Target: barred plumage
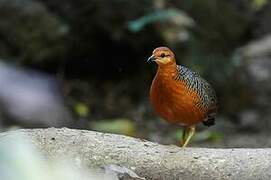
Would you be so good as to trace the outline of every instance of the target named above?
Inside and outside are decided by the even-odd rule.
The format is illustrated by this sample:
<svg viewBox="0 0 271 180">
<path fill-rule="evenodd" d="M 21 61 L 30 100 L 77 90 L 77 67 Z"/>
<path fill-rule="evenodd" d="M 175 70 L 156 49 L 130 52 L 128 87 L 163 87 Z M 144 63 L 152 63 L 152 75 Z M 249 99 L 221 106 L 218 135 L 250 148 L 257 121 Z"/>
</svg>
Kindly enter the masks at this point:
<svg viewBox="0 0 271 180">
<path fill-rule="evenodd" d="M 177 71 L 178 73 L 176 77 L 174 77 L 174 80 L 178 81 L 182 81 L 186 83 L 188 88 L 191 89 L 196 92 L 199 96 L 201 100 L 196 105 L 200 108 L 210 109 L 209 110 L 209 111 L 206 118 L 203 122 L 203 124 L 208 126 L 213 125 L 214 125 L 214 118 L 216 114 L 217 108 L 217 100 L 216 95 L 214 90 L 208 82 L 204 79 L 197 73 L 189 69 L 184 66 L 178 65 L 176 65 Z M 208 123 L 205 123 L 211 120 L 212 118 L 212 122 Z"/>
<path fill-rule="evenodd" d="M 151 86 L 150 93 L 150 100 L 156 112 L 168 122 L 184 126 L 184 131 L 181 143 L 182 147 L 186 146 L 195 132 L 195 125 L 201 122 L 205 125 L 208 126 L 214 125 L 215 119 L 215 115 L 217 111 L 217 102 L 216 95 L 210 84 L 206 81 L 197 73 L 183 66 L 177 65 L 176 62 L 174 53 L 167 47 L 158 47 L 153 51 L 152 56 L 147 60 L 156 62 L 158 66 L 157 72 Z"/>
</svg>

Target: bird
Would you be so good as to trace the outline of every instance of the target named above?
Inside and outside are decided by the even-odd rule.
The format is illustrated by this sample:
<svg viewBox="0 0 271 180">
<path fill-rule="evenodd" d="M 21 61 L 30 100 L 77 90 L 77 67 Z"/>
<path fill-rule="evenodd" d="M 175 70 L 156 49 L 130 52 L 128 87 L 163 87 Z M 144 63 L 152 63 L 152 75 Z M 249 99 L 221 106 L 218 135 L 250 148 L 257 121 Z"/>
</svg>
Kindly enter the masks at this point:
<svg viewBox="0 0 271 180">
<path fill-rule="evenodd" d="M 214 125 L 218 107 L 216 94 L 211 85 L 196 72 L 182 65 L 177 65 L 176 63 L 175 54 L 167 47 L 158 47 L 153 51 L 151 56 L 148 58 L 147 62 L 154 62 L 158 65 L 156 73 L 151 85 L 150 92 L 150 102 L 157 114 L 161 116 L 165 120 L 170 123 L 182 126 L 184 129 L 180 143 L 181 147 L 186 147 L 194 134 L 196 125 L 200 123 L 208 127 Z"/>
</svg>

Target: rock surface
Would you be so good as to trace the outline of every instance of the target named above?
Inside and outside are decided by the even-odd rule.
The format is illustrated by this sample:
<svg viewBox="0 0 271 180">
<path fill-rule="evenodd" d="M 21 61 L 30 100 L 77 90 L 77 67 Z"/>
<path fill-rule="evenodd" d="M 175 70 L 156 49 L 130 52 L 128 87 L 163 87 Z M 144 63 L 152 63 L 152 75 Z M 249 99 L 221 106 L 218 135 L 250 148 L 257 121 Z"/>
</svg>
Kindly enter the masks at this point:
<svg viewBox="0 0 271 180">
<path fill-rule="evenodd" d="M 47 129 L 26 129 L 2 133 L 0 136 L 0 140 L 6 140 L 19 133 L 23 133 L 30 137 L 31 142 L 40 149 L 48 158 L 61 157 L 70 157 L 77 166 L 86 165 L 90 168 L 99 168 L 114 165 L 122 166 L 132 170 L 142 178 L 151 179 L 243 179 L 269 179 L 271 172 L 271 149 L 248 149 L 244 148 L 236 149 L 220 149 L 198 148 L 185 148 L 183 149 L 179 147 L 162 145 L 144 140 L 134 138 L 121 135 L 108 134 L 83 130 L 75 130 L 64 128 L 60 129 L 51 128 Z"/>
<path fill-rule="evenodd" d="M 28 69 L 23 69 L 0 62 L 0 107 L 1 105 L 0 114 L 0 128 L 2 124 L 7 126 L 15 124 L 24 127 L 61 127 L 70 125 L 72 123 L 72 119 L 69 111 L 65 105 L 64 99 L 61 93 L 61 89 L 58 81 L 54 77 L 47 74 L 32 70 Z"/>
</svg>

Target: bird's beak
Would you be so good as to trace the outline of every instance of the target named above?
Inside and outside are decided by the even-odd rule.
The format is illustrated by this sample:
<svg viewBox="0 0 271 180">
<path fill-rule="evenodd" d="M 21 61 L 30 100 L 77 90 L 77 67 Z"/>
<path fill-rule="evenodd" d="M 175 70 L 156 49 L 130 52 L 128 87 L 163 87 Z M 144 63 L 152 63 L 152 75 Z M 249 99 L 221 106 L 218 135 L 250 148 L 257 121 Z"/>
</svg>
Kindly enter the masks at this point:
<svg viewBox="0 0 271 180">
<path fill-rule="evenodd" d="M 147 62 L 151 61 L 155 61 L 156 59 L 157 58 L 153 55 L 149 57 L 147 61 Z"/>
</svg>

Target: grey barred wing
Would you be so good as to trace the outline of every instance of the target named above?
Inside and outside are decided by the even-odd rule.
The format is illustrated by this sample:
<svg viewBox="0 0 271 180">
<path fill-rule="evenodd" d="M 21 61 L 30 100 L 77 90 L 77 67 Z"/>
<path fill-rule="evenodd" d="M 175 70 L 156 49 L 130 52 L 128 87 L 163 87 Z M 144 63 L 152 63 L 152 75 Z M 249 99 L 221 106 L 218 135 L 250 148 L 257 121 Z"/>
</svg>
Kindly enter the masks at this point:
<svg viewBox="0 0 271 180">
<path fill-rule="evenodd" d="M 213 121 L 208 123 L 209 124 L 215 123 L 214 122 L 214 118 L 216 114 L 217 110 L 217 100 L 215 92 L 211 85 L 197 73 L 183 66 L 178 65 L 177 68 L 178 72 L 178 76 L 174 78 L 176 79 L 175 80 L 183 81 L 187 84 L 189 89 L 191 89 L 196 92 L 200 96 L 201 100 L 201 102 L 197 105 L 201 107 L 201 108 L 205 108 L 208 109 L 207 116 L 208 116 L 206 120 L 203 123 L 207 122 L 211 120 Z"/>
</svg>

